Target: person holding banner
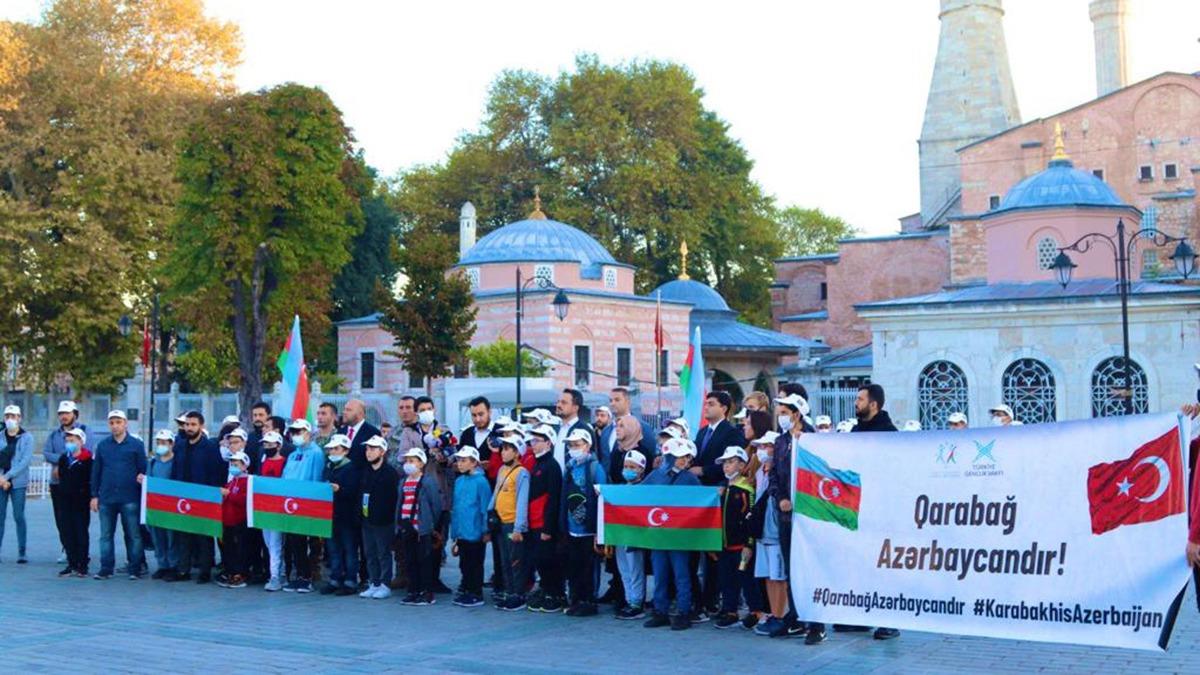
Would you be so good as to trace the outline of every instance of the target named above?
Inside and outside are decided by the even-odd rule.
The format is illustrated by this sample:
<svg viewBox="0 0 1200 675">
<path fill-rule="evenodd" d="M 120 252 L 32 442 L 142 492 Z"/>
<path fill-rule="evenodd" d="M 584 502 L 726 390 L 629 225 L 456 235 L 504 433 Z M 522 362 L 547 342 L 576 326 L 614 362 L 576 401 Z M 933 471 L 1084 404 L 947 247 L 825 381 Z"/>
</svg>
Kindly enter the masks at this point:
<svg viewBox="0 0 1200 675">
<path fill-rule="evenodd" d="M 157 568 L 151 579 L 167 579 L 176 575 L 178 571 L 178 552 L 177 531 L 159 527 L 153 526 L 148 528 L 153 544 Z M 168 429 L 161 429 L 155 434 L 153 455 L 149 459 L 147 475 L 153 478 L 170 479 L 174 460 L 174 434 Z"/>
<path fill-rule="evenodd" d="M 289 430 L 302 441 L 287 458 L 281 478 L 321 483 L 325 464 L 325 452 L 312 441 L 311 426 L 304 418 L 292 421 Z M 294 575 L 293 580 L 281 588 L 285 592 L 308 593 L 312 591 L 313 562 L 309 550 L 316 550 L 318 539 L 307 535 L 288 533 L 285 537 L 285 545 Z M 278 433 L 268 432 L 263 439 L 264 445 L 277 442 L 281 447 L 283 439 Z M 331 442 L 349 448 L 350 440 L 341 434 L 335 434 Z"/>
<path fill-rule="evenodd" d="M 637 620 L 645 617 L 644 606 L 646 585 L 645 564 L 645 550 L 628 546 L 614 546 L 614 556 L 621 579 L 625 604 L 615 613 L 618 620 Z M 635 448 L 622 452 L 623 460 L 620 483 L 634 485 L 640 483 L 644 477 L 647 464 L 647 457 Z M 633 420 L 629 416 L 618 418 L 618 424 L 622 420 Z M 641 429 L 635 429 L 640 434 Z"/>
<path fill-rule="evenodd" d="M 221 489 L 223 534 L 222 539 L 222 559 L 224 570 L 217 580 L 218 585 L 224 588 L 246 588 L 247 563 L 247 495 L 250 458 L 244 451 L 239 449 L 230 455 L 227 484 Z"/>
<path fill-rule="evenodd" d="M 221 456 L 217 443 L 203 434 L 204 415 L 197 410 L 185 412 L 184 441 L 175 448 L 176 459 L 172 463 L 171 479 L 179 481 L 216 487 L 225 485 L 228 474 L 227 467 Z M 180 531 L 176 536 L 179 551 L 177 555 L 179 567 L 173 581 L 185 581 L 189 579 L 191 570 L 194 566 L 199 569 L 196 583 L 203 584 L 211 581 L 211 571 L 214 561 L 214 544 L 211 536 Z"/>
<path fill-rule="evenodd" d="M 267 551 L 268 561 L 268 579 L 264 589 L 270 593 L 283 590 L 283 580 L 284 562 L 283 555 L 284 533 L 278 530 L 260 529 L 261 536 Z M 287 460 L 282 451 L 282 439 L 278 433 L 272 433 L 269 441 L 264 438 L 259 441 L 261 456 L 257 475 L 269 478 L 281 478 Z"/>
<path fill-rule="evenodd" d="M 691 616 L 693 612 L 693 596 L 688 551 L 668 551 L 655 549 L 651 551 L 652 570 L 655 581 L 653 599 L 653 613 L 643 624 L 647 628 L 670 626 L 673 631 L 688 630 L 691 626 Z M 700 486 L 699 478 L 688 471 L 696 455 L 695 444 L 684 438 L 672 438 L 663 444 L 663 462 L 661 467 L 653 472 L 642 483 L 647 485 Z M 673 580 L 675 586 L 676 614 L 669 617 L 670 599 L 669 588 Z"/>
</svg>

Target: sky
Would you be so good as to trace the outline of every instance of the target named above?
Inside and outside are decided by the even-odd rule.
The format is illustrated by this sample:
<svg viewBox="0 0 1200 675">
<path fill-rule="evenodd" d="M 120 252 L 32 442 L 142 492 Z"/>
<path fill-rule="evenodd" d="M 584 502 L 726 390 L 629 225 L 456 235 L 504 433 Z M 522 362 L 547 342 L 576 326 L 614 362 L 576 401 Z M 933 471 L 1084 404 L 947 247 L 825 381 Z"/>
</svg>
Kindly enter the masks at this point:
<svg viewBox="0 0 1200 675">
<path fill-rule="evenodd" d="M 919 209 L 917 145 L 938 40 L 938 0 L 819 0 L 712 2 L 610 0 L 598 3 L 511 0 L 507 2 L 397 2 L 376 0 L 206 0 L 208 14 L 239 24 L 244 38 L 243 63 L 237 74 L 238 85 L 247 91 L 287 81 L 323 87 L 341 109 L 371 165 L 390 176 L 410 166 L 443 161 L 458 136 L 479 126 L 489 85 L 503 69 L 525 69 L 551 75 L 570 70 L 578 53 L 595 53 L 606 63 L 658 58 L 686 65 L 705 93 L 705 105 L 725 119 L 754 162 L 753 177 L 782 204 L 822 208 L 871 236 L 898 231 L 898 218 Z M 1027 122 L 1095 98 L 1094 51 L 1086 0 L 1005 0 L 1004 31 L 1022 119 Z M 1164 71 L 1200 72 L 1200 3 L 1193 0 L 1131 0 L 1128 46 L 1131 83 Z M 0 0 L 0 18 L 31 20 L 37 17 L 42 0 Z"/>
</svg>

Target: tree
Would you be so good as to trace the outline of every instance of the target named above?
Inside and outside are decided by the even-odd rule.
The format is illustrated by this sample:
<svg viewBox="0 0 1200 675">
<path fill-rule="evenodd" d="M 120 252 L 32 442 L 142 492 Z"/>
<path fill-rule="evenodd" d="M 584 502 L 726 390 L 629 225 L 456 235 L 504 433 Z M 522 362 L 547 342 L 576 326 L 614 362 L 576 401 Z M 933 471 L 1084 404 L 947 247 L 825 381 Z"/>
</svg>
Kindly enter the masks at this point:
<svg viewBox="0 0 1200 675">
<path fill-rule="evenodd" d="M 768 286 L 773 273 L 772 261 L 781 251 L 768 200 L 749 175 L 753 165 L 741 145 L 728 135 L 728 125 L 703 105 L 703 95 L 690 72 L 676 64 L 652 61 L 613 66 L 601 64 L 595 56 L 580 56 L 573 71 L 551 79 L 523 71 L 504 71 L 490 89 L 486 112 L 479 129 L 462 137 L 443 164 L 415 168 L 401 175 L 395 201 L 403 226 L 437 228 L 449 234 L 455 233 L 459 205 L 470 199 L 478 209 L 480 235 L 526 216 L 535 186 L 539 186 L 550 217 L 576 226 L 598 239 L 621 261 L 639 267 L 638 290 L 643 293 L 679 275 L 679 243 L 687 241 L 692 251 L 688 274 L 714 285 L 749 321 L 769 322 Z"/>
<path fill-rule="evenodd" d="M 377 301 L 381 309 L 381 325 L 393 336 L 395 349 L 385 353 L 401 358 L 413 378 L 430 384 L 430 378 L 447 375 L 465 357 L 475 330 L 475 310 L 469 282 L 460 271 L 447 272 L 457 258 L 457 248 L 449 236 L 430 228 L 417 228 L 406 233 L 402 245 L 396 248 L 398 270 L 407 278 L 403 299 L 394 298 L 390 288 L 377 287 Z"/>
<path fill-rule="evenodd" d="M 467 353 L 473 374 L 478 377 L 516 377 L 516 345 L 514 341 L 498 340 L 496 342 L 471 348 Z M 522 350 L 522 376 L 537 377 L 544 376 L 550 367 L 532 351 Z"/>
<path fill-rule="evenodd" d="M 789 256 L 800 256 L 836 252 L 839 240 L 856 236 L 858 232 L 839 217 L 828 215 L 818 208 L 804 208 L 797 206 L 790 206 L 774 212 L 773 217 L 783 235 L 783 254 Z"/>
<path fill-rule="evenodd" d="M 333 309 L 331 317 L 334 322 L 363 316 L 375 312 L 374 291 L 378 284 L 390 289 L 395 284 L 396 264 L 391 251 L 392 242 L 398 233 L 398 216 L 388 203 L 386 195 L 382 193 L 382 189 L 370 184 L 360 202 L 363 219 L 363 228 L 351 243 L 353 265 L 345 265 L 335 279 L 332 295 Z M 372 180 L 374 184 L 374 170 L 367 169 Z"/>
<path fill-rule="evenodd" d="M 362 184 L 350 134 L 339 111 L 322 90 L 294 84 L 285 85 L 220 101 L 211 106 L 187 132 L 179 165 L 182 194 L 172 233 L 172 249 L 165 270 L 172 282 L 170 298 L 181 321 L 192 328 L 190 340 L 202 350 L 231 336 L 240 372 L 239 405 L 244 412 L 262 396 L 264 377 L 270 377 L 266 344 L 283 345 L 293 314 L 301 315 L 306 345 L 312 351 L 329 327 L 330 288 L 333 277 L 350 258 L 349 245 L 362 228 L 356 187 Z"/>
<path fill-rule="evenodd" d="M 192 115 L 215 96 L 232 88 L 231 72 L 239 57 L 239 36 L 235 26 L 205 18 L 201 0 L 57 0 L 49 5 L 36 25 L 0 21 L 0 253 L 6 272 L 0 275 L 0 304 L 11 309 L 10 319 L 0 330 L 0 348 L 23 355 L 21 378 L 29 388 L 67 382 L 77 391 L 112 391 L 130 372 L 138 341 L 120 336 L 116 326 L 120 315 L 146 313 L 155 283 L 154 260 L 166 254 L 164 236 L 179 189 L 175 178 L 176 146 Z"/>
</svg>

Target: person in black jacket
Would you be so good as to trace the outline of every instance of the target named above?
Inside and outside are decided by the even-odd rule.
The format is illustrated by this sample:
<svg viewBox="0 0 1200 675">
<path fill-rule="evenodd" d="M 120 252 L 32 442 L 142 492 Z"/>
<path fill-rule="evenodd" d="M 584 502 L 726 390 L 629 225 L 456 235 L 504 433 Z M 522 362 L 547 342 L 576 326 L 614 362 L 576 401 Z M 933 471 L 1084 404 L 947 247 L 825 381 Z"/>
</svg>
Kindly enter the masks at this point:
<svg viewBox="0 0 1200 675">
<path fill-rule="evenodd" d="M 530 431 L 531 442 L 530 449 L 536 459 L 530 471 L 528 498 L 528 512 L 529 530 L 525 536 L 529 572 L 537 571 L 540 586 L 525 601 L 529 610 L 549 613 L 560 612 L 565 603 L 565 589 L 563 575 L 559 561 L 555 554 L 559 539 L 559 515 L 563 477 L 563 472 L 553 453 L 556 434 L 550 425 L 539 425 Z M 527 573 L 523 579 L 526 584 L 531 580 Z"/>
<path fill-rule="evenodd" d="M 389 586 L 392 576 L 392 558 L 391 547 L 396 533 L 395 522 L 398 497 L 399 474 L 385 461 L 388 449 L 386 439 L 377 436 L 367 440 L 365 454 L 368 465 L 361 478 L 362 538 L 368 573 L 369 588 L 358 595 L 364 598 L 383 599 L 392 595 Z"/>
<path fill-rule="evenodd" d="M 347 596 L 356 593 L 359 564 L 358 554 L 362 523 L 362 501 L 360 487 L 360 469 L 349 459 L 347 446 L 335 445 L 329 449 L 328 462 L 324 474 L 324 480 L 333 486 L 333 513 L 332 536 L 326 540 L 325 548 L 329 561 L 330 572 L 328 582 L 320 591 L 322 595 L 336 594 L 340 596 Z M 368 441 L 379 438 L 377 434 L 363 443 L 364 449 Z"/>
<path fill-rule="evenodd" d="M 361 467 L 366 464 L 365 449 L 367 440 L 380 434 L 378 429 L 366 421 L 366 414 L 365 403 L 358 399 L 349 399 L 343 407 L 343 420 L 345 425 L 341 432 L 350 438 L 351 443 L 349 455 L 350 460 L 357 466 Z"/>
<path fill-rule="evenodd" d="M 722 467 L 717 459 L 729 447 L 746 447 L 744 433 L 727 420 L 732 406 L 732 400 L 729 394 L 723 391 L 712 391 L 707 394 L 704 406 L 704 419 L 708 423 L 697 432 L 695 439 L 698 454 L 695 463 L 690 472 L 697 476 L 703 486 L 716 486 L 725 483 Z M 707 621 L 707 615 L 716 612 L 720 589 L 717 562 L 709 556 L 693 553 L 691 557 L 693 589 L 700 588 L 700 609 L 694 618 L 699 621 Z M 703 586 L 699 585 L 699 570 L 703 568 Z"/>
<path fill-rule="evenodd" d="M 64 433 L 64 440 L 67 450 L 59 458 L 57 467 L 59 476 L 58 495 L 62 512 L 62 536 L 67 558 L 67 567 L 59 573 L 60 578 L 70 575 L 83 578 L 88 576 L 89 556 L 89 534 L 90 516 L 89 505 L 91 496 L 90 481 L 93 460 L 91 452 L 85 448 L 86 432 L 76 427 Z"/>
<path fill-rule="evenodd" d="M 204 415 L 195 410 L 185 413 L 183 443 L 177 443 L 170 479 L 186 482 L 217 487 L 224 487 L 229 469 L 222 459 L 218 443 L 203 434 Z M 211 581 L 211 572 L 214 562 L 214 544 L 211 536 L 180 532 L 177 538 L 179 567 L 177 574 L 166 579 L 170 581 L 188 581 L 193 566 L 199 569 L 197 583 L 203 584 Z"/>
</svg>

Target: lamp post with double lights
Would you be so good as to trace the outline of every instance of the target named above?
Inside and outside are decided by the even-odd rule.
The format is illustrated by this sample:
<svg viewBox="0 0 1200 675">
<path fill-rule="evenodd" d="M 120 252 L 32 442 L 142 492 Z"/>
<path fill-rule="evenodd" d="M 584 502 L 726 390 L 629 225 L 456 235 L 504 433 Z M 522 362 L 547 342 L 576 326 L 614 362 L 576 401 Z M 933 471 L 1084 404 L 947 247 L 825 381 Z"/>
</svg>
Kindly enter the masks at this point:
<svg viewBox="0 0 1200 675">
<path fill-rule="evenodd" d="M 557 290 L 551 304 L 559 321 L 565 320 L 569 310 L 570 301 L 564 290 L 556 285 L 548 278 L 536 275 L 529 279 L 523 279 L 521 268 L 517 266 L 516 273 L 516 390 L 514 412 L 514 419 L 519 419 L 521 408 L 522 374 L 522 323 L 524 315 L 524 298 L 526 289 L 534 285 L 543 290 Z"/>
</svg>

